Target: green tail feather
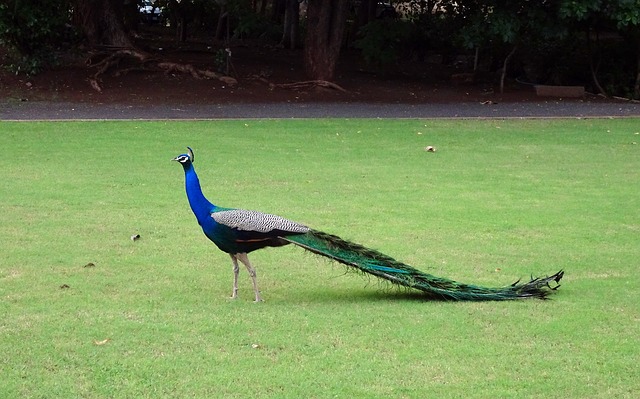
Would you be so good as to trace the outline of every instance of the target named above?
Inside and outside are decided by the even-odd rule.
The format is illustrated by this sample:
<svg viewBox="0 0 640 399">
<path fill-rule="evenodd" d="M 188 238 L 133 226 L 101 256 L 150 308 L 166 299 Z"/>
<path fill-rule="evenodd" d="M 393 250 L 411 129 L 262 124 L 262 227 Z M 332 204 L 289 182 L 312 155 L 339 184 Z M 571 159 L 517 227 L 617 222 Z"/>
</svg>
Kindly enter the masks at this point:
<svg viewBox="0 0 640 399">
<path fill-rule="evenodd" d="M 435 297 L 460 301 L 509 300 L 523 298 L 538 298 L 543 299 L 559 287 L 559 282 L 564 274 L 562 270 L 551 276 L 540 278 L 533 278 L 528 282 L 521 284 L 519 280 L 509 286 L 500 288 L 489 288 L 459 283 L 452 280 L 431 275 L 420 271 L 379 252 L 351 242 L 344 240 L 337 236 L 314 230 L 310 230 L 307 234 L 283 237 L 282 238 L 315 253 L 332 259 L 348 266 L 354 267 L 364 272 L 389 281 L 395 284 L 419 290 Z M 552 288 L 550 282 L 556 282 Z"/>
</svg>

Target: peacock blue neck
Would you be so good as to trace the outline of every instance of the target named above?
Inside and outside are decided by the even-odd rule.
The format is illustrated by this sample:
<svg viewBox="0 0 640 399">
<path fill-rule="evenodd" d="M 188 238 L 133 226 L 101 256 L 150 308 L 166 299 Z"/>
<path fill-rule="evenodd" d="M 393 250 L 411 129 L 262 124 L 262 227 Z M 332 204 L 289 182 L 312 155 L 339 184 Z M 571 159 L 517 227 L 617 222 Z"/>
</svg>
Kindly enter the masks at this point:
<svg viewBox="0 0 640 399">
<path fill-rule="evenodd" d="M 192 164 L 183 164 L 185 173 L 186 192 L 191 209 L 200 223 L 210 218 L 210 213 L 216 207 L 211 203 L 203 195 L 198 177 Z"/>
</svg>

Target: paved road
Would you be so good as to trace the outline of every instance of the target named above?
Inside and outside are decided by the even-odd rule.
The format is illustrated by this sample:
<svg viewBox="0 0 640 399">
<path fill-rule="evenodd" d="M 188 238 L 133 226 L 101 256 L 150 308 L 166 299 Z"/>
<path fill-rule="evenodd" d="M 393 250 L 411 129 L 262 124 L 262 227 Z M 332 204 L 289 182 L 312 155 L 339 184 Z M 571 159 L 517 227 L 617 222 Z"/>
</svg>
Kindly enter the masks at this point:
<svg viewBox="0 0 640 399">
<path fill-rule="evenodd" d="M 72 103 L 58 102 L 0 102 L 0 120 L 120 120 L 143 119 L 215 119 L 238 118 L 324 118 L 328 117 L 349 118 L 533 118 L 560 117 L 640 117 L 640 103 L 607 101 L 598 100 L 573 101 L 551 100 L 535 102 L 482 104 L 480 103 L 424 104 L 306 103 L 235 104 L 183 105 L 136 105 Z"/>
</svg>

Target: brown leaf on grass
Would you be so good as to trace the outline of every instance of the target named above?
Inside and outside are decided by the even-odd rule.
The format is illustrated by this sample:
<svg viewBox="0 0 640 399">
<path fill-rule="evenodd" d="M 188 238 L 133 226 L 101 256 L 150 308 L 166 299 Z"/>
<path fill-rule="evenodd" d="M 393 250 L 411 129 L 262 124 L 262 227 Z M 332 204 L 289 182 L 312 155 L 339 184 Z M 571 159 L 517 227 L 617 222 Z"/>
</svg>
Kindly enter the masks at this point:
<svg viewBox="0 0 640 399">
<path fill-rule="evenodd" d="M 97 266 L 92 262 L 90 262 L 86 264 L 82 267 L 86 268 L 89 268 Z"/>
<path fill-rule="evenodd" d="M 103 340 L 94 340 L 94 344 L 98 346 L 101 346 L 107 344 L 110 340 L 110 338 L 107 338 Z"/>
<path fill-rule="evenodd" d="M 63 284 L 58 288 L 63 289 L 67 289 L 72 288 L 67 284 Z"/>
</svg>

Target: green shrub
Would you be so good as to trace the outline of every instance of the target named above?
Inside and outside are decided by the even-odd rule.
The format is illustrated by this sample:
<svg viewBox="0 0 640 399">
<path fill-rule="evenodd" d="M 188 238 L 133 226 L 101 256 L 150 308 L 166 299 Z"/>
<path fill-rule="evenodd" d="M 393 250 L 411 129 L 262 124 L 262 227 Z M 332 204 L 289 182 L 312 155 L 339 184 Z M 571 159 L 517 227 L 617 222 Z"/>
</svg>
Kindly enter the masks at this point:
<svg viewBox="0 0 640 399">
<path fill-rule="evenodd" d="M 362 27 L 359 31 L 360 38 L 354 42 L 355 46 L 360 49 L 365 60 L 369 64 L 383 69 L 396 62 L 401 55 L 411 34 L 412 28 L 411 23 L 407 21 L 387 19 L 381 19 L 373 21 Z"/>
<path fill-rule="evenodd" d="M 56 59 L 55 50 L 65 43 L 71 32 L 69 21 L 70 12 L 67 2 L 63 0 L 44 0 L 39 2 L 10 0 L 0 4 L 0 44 L 6 46 L 9 58 L 6 66 L 14 72 L 19 73 L 34 74 L 55 63 Z"/>
</svg>

